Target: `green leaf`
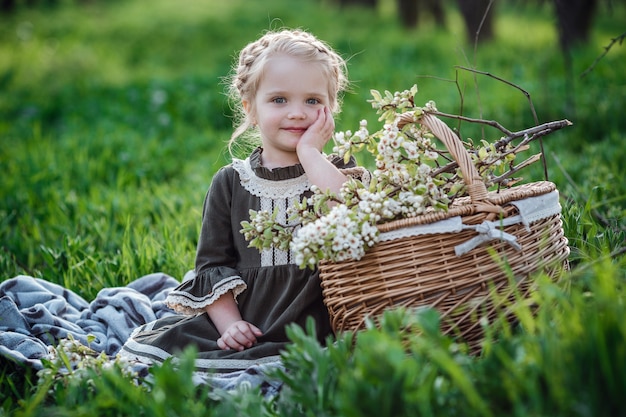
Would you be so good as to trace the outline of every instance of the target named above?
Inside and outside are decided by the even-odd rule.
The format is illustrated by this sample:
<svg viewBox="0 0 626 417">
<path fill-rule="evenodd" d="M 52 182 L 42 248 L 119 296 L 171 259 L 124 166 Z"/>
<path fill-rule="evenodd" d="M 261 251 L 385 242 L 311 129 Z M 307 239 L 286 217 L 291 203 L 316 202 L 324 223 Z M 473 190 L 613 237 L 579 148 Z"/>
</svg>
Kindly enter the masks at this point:
<svg viewBox="0 0 626 417">
<path fill-rule="evenodd" d="M 346 164 L 350 161 L 352 155 L 351 150 L 347 150 L 345 154 L 343 159 Z"/>
<path fill-rule="evenodd" d="M 375 101 L 379 102 L 382 101 L 382 97 L 379 91 L 372 89 L 371 88 L 370 93 L 373 97 Z"/>
</svg>

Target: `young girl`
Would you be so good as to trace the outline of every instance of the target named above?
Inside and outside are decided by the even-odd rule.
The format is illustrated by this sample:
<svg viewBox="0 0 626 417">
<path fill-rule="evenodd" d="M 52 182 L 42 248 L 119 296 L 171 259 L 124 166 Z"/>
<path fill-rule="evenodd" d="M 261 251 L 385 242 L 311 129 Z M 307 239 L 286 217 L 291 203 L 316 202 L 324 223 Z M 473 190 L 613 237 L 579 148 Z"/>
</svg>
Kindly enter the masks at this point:
<svg viewBox="0 0 626 417">
<path fill-rule="evenodd" d="M 334 131 L 333 114 L 339 111 L 338 96 L 347 86 L 345 61 L 326 44 L 307 32 L 286 30 L 267 33 L 241 50 L 230 87 L 231 93 L 241 107 L 242 122 L 232 135 L 231 142 L 246 133 L 256 134 L 262 143 L 244 160 L 235 159 L 216 173 L 205 199 L 194 273 L 168 295 L 167 304 L 182 314 L 163 318 L 138 328 L 122 348 L 122 355 L 158 363 L 192 345 L 198 349 L 198 370 L 226 372 L 244 369 L 253 365 L 278 360 L 281 349 L 289 342 L 284 329 L 292 322 L 304 327 L 308 316 L 315 319 L 317 334 L 321 342 L 331 333 L 327 311 L 323 303 L 318 273 L 299 269 L 293 262 L 293 253 L 272 249 L 260 253 L 249 246 L 240 232 L 242 220 L 249 220 L 249 210 L 279 210 L 279 219 L 288 224 L 286 209 L 309 194 L 312 185 L 337 192 L 346 179 L 340 168 L 348 168 L 340 158 L 327 157 L 322 150 Z"/>
</svg>

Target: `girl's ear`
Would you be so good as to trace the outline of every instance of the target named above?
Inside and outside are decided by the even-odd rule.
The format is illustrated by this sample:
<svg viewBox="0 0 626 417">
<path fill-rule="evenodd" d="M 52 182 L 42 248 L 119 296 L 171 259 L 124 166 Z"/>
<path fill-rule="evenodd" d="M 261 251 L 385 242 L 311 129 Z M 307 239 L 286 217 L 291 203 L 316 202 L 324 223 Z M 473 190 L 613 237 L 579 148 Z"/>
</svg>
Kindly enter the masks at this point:
<svg viewBox="0 0 626 417">
<path fill-rule="evenodd" d="M 248 120 L 250 120 L 253 125 L 257 124 L 255 118 L 253 114 L 253 109 L 250 101 L 246 100 L 242 100 L 242 106 L 247 116 Z"/>
<path fill-rule="evenodd" d="M 247 100 L 242 100 L 242 106 L 246 114 L 249 116 L 251 115 L 251 105 L 249 101 Z"/>
</svg>

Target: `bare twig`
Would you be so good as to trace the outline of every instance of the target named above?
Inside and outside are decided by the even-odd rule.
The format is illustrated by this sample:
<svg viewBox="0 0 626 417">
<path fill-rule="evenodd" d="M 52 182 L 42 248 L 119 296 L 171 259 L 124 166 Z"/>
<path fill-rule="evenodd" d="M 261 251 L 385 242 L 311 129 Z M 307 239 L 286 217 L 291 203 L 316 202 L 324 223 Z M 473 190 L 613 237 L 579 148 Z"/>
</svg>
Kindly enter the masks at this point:
<svg viewBox="0 0 626 417">
<path fill-rule="evenodd" d="M 437 116 L 451 118 L 468 122 L 492 126 L 497 129 L 504 133 L 508 136 L 513 135 L 513 133 L 507 129 L 498 122 L 493 120 L 477 119 L 459 115 L 455 115 L 441 112 L 437 111 L 432 111 L 431 113 Z"/>
<path fill-rule="evenodd" d="M 481 19 L 481 21 L 477 30 L 475 34 L 474 45 L 474 56 L 476 57 L 477 53 L 477 49 L 479 36 L 486 19 L 489 12 L 495 0 L 491 0 L 487 6 L 487 7 Z"/>
<path fill-rule="evenodd" d="M 534 162 L 540 160 L 541 156 L 540 154 L 536 154 L 526 159 L 526 160 L 515 166 L 505 173 L 497 177 L 493 178 L 490 184 L 486 184 L 487 188 L 495 184 L 502 184 L 506 180 L 508 180 L 511 176 L 534 163 Z"/>
<path fill-rule="evenodd" d="M 521 137 L 528 137 L 519 145 L 524 145 L 534 140 L 539 137 L 544 136 L 552 132 L 572 125 L 570 121 L 566 119 L 548 122 L 516 132 L 512 132 L 506 137 L 504 137 L 494 143 L 495 148 L 500 148 L 505 146 L 511 142 L 511 141 Z"/>
<path fill-rule="evenodd" d="M 572 125 L 572 124 L 569 120 L 565 119 L 557 121 L 548 122 L 529 128 L 517 132 L 513 132 L 506 128 L 498 122 L 493 120 L 477 119 L 464 116 L 450 114 L 437 111 L 432 111 L 431 113 L 437 116 L 462 120 L 467 122 L 488 125 L 494 127 L 502 132 L 507 136 L 495 142 L 495 146 L 503 146 L 515 139 L 518 138 L 531 135 L 543 136 L 553 131 Z M 545 131 L 546 132 L 538 135 L 538 134 Z"/>
<path fill-rule="evenodd" d="M 459 76 L 458 71 L 455 71 L 455 84 L 457 88 L 457 90 L 459 94 L 460 104 L 459 111 L 459 115 L 463 115 L 464 114 L 464 110 L 465 98 L 464 93 L 459 83 Z M 457 126 L 457 130 L 460 134 L 461 125 L 461 122 L 459 119 L 459 122 Z"/>
<path fill-rule="evenodd" d="M 570 121 L 566 119 L 556 121 L 548 122 L 522 130 L 515 132 L 510 131 L 496 121 L 469 118 L 464 116 L 454 115 L 433 111 L 432 114 L 444 117 L 448 117 L 474 123 L 479 123 L 491 126 L 501 131 L 507 135 L 493 144 L 497 149 L 501 149 L 516 139 L 524 138 L 518 145 L 507 153 L 516 153 L 524 150 L 529 143 L 552 132 L 563 128 L 572 125 Z M 493 181 L 494 183 L 500 183 L 526 166 L 542 157 L 540 153 L 539 156 L 534 156 L 512 168 L 512 172 L 508 174 L 504 174 Z M 456 160 L 451 162 L 439 168 L 432 173 L 435 175 L 453 172 L 458 166 Z M 532 158 L 539 158 L 533 160 L 529 162 Z"/>
<path fill-rule="evenodd" d="M 474 41 L 474 47 L 473 66 L 476 67 L 477 52 L 480 34 L 481 32 L 490 10 L 495 0 L 490 0 L 484 12 L 479 25 L 475 34 Z M 483 117 L 482 113 L 482 109 L 480 91 L 478 87 L 478 82 L 474 74 L 474 84 L 476 88 L 476 95 L 479 106 L 480 117 Z"/>
<path fill-rule="evenodd" d="M 463 115 L 464 107 L 464 101 L 465 97 L 461 87 L 459 81 L 458 71 L 455 71 L 455 79 L 450 79 L 439 77 L 428 75 L 418 75 L 417 78 L 429 78 L 441 81 L 453 83 L 455 84 L 459 95 L 460 104 L 459 105 L 460 109 L 458 114 Z M 460 125 L 461 121 L 459 119 L 459 123 L 457 126 L 457 133 L 461 132 L 460 131 Z"/>
<path fill-rule="evenodd" d="M 605 57 L 613 46 L 617 43 L 621 45 L 626 37 L 626 31 L 620 35 L 616 37 L 611 39 L 611 41 L 608 45 L 604 47 L 604 52 L 595 59 L 594 61 L 580 76 L 581 79 L 585 77 L 589 73 L 594 70 L 599 61 Z"/>
<path fill-rule="evenodd" d="M 529 103 L 535 124 L 538 124 L 538 118 L 531 98 L 529 93 L 525 90 L 519 86 L 509 81 L 488 72 L 481 71 L 474 69 L 466 67 L 460 66 L 456 66 L 456 68 L 486 76 L 493 78 L 510 86 L 518 90 L 523 93 L 526 97 Z"/>
<path fill-rule="evenodd" d="M 520 91 L 524 94 L 528 101 L 535 124 L 538 124 L 538 118 L 529 92 L 517 85 L 513 83 L 495 75 L 488 72 L 481 71 L 474 69 L 461 66 L 456 66 L 458 68 L 478 74 L 484 75 L 493 78 L 510 86 Z M 542 162 L 544 170 L 544 176 L 547 181 L 549 179 L 547 165 L 545 158 L 542 155 Z M 544 155 L 544 149 L 543 140 L 540 138 L 539 142 L 540 146 L 541 154 Z"/>
</svg>

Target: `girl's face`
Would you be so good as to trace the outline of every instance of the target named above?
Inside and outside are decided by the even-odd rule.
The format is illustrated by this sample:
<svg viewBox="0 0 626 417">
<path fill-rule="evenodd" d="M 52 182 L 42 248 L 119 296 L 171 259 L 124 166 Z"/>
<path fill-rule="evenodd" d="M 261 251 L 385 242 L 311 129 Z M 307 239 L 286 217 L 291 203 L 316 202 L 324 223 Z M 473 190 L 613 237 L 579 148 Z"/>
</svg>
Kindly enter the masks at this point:
<svg viewBox="0 0 626 417">
<path fill-rule="evenodd" d="M 260 130 L 263 146 L 263 156 L 290 164 L 297 163 L 296 146 L 300 138 L 317 117 L 319 110 L 330 105 L 328 93 L 329 88 L 328 81 L 318 63 L 305 62 L 297 58 L 285 55 L 281 55 L 270 58 L 266 65 L 264 74 L 252 102 L 243 101 L 243 107 Z"/>
</svg>

